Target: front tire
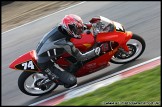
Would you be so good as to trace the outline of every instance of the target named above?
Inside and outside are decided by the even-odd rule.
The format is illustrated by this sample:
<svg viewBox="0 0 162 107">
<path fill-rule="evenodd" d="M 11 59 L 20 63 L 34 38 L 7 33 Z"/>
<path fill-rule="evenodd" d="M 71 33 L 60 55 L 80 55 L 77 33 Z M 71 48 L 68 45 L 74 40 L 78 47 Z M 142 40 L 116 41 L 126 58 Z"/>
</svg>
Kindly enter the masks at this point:
<svg viewBox="0 0 162 107">
<path fill-rule="evenodd" d="M 119 51 L 112 57 L 110 61 L 111 63 L 120 64 L 125 64 L 131 62 L 135 60 L 139 57 L 141 56 L 144 51 L 146 46 L 145 42 L 143 38 L 136 34 L 133 34 L 131 39 L 128 41 L 127 46 L 129 47 L 130 51 L 129 50 L 128 55 L 124 54 L 123 52 Z"/>
<path fill-rule="evenodd" d="M 21 91 L 25 94 L 32 96 L 39 96 L 50 93 L 51 92 L 56 88 L 57 88 L 58 85 L 55 83 L 52 84 L 48 89 L 44 90 L 44 91 L 37 87 L 36 86 L 36 82 L 37 82 L 43 79 L 43 74 L 36 72 L 24 71 L 26 72 L 22 72 L 18 79 L 18 86 Z M 34 79 L 37 77 L 33 77 L 36 76 L 40 78 Z M 30 84 L 28 83 L 31 82 Z"/>
</svg>

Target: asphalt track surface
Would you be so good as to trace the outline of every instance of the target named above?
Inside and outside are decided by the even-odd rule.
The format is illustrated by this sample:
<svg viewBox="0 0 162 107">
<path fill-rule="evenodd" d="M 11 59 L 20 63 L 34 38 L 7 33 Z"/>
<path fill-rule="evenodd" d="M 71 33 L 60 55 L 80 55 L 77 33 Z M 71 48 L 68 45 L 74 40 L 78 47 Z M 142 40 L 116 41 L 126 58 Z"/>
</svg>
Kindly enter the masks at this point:
<svg viewBox="0 0 162 107">
<path fill-rule="evenodd" d="M 146 48 L 144 52 L 141 57 L 140 57 L 135 61 L 128 64 L 122 65 L 121 64 L 117 65 L 110 63 L 111 66 L 106 68 L 102 70 L 86 76 L 78 78 L 78 86 L 94 80 L 124 69 L 145 61 L 149 60 L 156 57 L 160 56 L 161 49 L 160 44 L 161 44 L 160 19 L 160 2 L 143 2 L 139 1 L 131 2 L 123 1 L 125 2 L 101 2 L 86 2 L 80 5 L 52 15 L 50 16 L 26 25 L 22 27 L 18 28 L 2 34 L 2 71 L 1 69 L 2 76 L 1 89 L 2 105 L 28 105 L 35 102 L 48 97 L 62 92 L 66 90 L 63 86 L 59 86 L 56 90 L 51 93 L 47 95 L 37 97 L 29 96 L 24 94 L 18 89 L 17 82 L 18 78 L 22 71 L 11 70 L 13 69 L 8 68 L 9 64 L 15 59 L 19 56 L 27 52 L 36 48 L 37 44 L 43 36 L 45 34 L 55 26 L 65 14 L 73 13 L 81 16 L 84 22 L 88 22 L 91 17 L 99 15 L 104 16 L 115 21 L 122 23 L 125 27 L 126 30 L 131 31 L 141 36 L 145 39 L 146 43 Z"/>
</svg>

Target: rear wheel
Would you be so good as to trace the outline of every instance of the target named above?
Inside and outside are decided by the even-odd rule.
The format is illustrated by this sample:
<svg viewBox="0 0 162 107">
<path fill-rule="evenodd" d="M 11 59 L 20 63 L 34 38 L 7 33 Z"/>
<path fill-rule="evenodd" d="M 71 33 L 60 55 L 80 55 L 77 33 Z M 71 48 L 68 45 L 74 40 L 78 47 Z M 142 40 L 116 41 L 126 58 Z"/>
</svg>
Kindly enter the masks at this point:
<svg viewBox="0 0 162 107">
<path fill-rule="evenodd" d="M 146 45 L 144 39 L 136 34 L 133 34 L 131 39 L 127 42 L 127 45 L 129 49 L 129 52 L 126 52 L 122 49 L 117 51 L 117 53 L 111 58 L 110 62 L 117 64 L 123 64 L 128 63 L 135 60 L 136 59 L 141 56 L 145 49 Z"/>
<path fill-rule="evenodd" d="M 55 87 L 56 89 L 58 85 L 56 83 L 52 82 L 51 84 L 45 85 L 40 88 L 39 85 L 43 79 L 44 81 L 46 77 L 48 79 L 47 77 L 40 73 L 36 72 L 25 71 L 24 73 L 23 71 L 19 77 L 18 82 L 18 86 L 20 90 L 24 93 L 28 95 L 34 96 L 38 96 L 43 95 L 49 93 L 55 89 Z"/>
</svg>

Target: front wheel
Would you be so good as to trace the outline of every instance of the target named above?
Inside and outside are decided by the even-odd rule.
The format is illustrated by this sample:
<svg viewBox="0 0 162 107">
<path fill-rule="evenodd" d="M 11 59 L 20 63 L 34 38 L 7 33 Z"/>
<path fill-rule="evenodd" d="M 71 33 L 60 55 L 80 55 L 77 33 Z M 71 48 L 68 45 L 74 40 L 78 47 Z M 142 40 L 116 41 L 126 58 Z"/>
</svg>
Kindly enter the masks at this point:
<svg viewBox="0 0 162 107">
<path fill-rule="evenodd" d="M 55 89 L 56 87 L 57 89 L 58 84 L 57 84 L 53 82 L 46 87 L 46 88 L 42 90 L 42 88 L 38 87 L 38 86 L 42 80 L 45 80 L 43 79 L 48 78 L 42 74 L 38 72 L 34 72 L 26 71 L 24 73 L 23 71 L 19 77 L 18 82 L 18 86 L 21 91 L 25 94 L 33 96 L 38 96 L 43 95 L 49 93 Z"/>
<path fill-rule="evenodd" d="M 129 49 L 129 52 L 128 53 L 124 52 L 124 49 L 123 51 L 119 50 L 111 59 L 110 61 L 111 63 L 120 64 L 125 64 L 135 60 L 136 59 L 141 56 L 145 49 L 146 45 L 144 39 L 136 34 L 133 34 L 131 39 L 127 42 L 127 45 Z"/>
</svg>

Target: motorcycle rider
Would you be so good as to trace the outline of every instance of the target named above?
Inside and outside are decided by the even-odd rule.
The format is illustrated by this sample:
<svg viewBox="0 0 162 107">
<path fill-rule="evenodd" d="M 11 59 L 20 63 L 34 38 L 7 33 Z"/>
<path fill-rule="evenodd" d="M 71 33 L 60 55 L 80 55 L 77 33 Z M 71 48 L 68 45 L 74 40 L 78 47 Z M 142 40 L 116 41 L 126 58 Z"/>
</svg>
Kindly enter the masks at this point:
<svg viewBox="0 0 162 107">
<path fill-rule="evenodd" d="M 71 86 L 77 85 L 77 80 L 75 76 L 72 74 L 80 67 L 81 67 L 82 62 L 92 58 L 100 54 L 100 47 L 98 47 L 89 51 L 85 53 L 81 53 L 74 45 L 70 40 L 72 38 L 80 39 L 81 38 L 80 34 L 81 34 L 84 32 L 85 28 L 91 28 L 91 25 L 87 24 L 83 24 L 83 23 L 82 19 L 78 16 L 73 14 L 68 14 L 70 15 L 65 15 L 60 24 L 54 28 L 41 39 L 43 40 L 40 41 L 36 50 L 38 59 L 38 65 L 43 72 L 44 73 L 52 80 L 53 80 L 56 78 L 61 81 L 66 88 L 73 87 Z M 74 57 L 76 58 L 77 62 L 75 63 L 71 66 L 69 71 L 63 69 L 56 64 L 55 61 L 64 51 L 68 52 L 70 54 Z"/>
</svg>

